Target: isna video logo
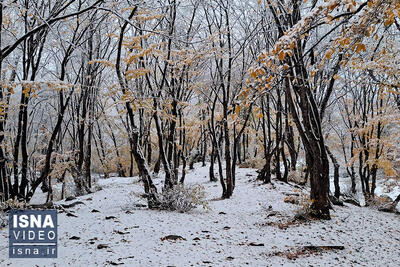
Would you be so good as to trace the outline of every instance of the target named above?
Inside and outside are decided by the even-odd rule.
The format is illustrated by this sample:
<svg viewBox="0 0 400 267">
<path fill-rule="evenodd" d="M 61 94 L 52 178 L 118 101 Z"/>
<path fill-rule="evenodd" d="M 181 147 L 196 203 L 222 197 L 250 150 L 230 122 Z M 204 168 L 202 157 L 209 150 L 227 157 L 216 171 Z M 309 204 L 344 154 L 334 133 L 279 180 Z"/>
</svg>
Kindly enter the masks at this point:
<svg viewBox="0 0 400 267">
<path fill-rule="evenodd" d="M 57 258 L 57 210 L 11 210 L 9 214 L 9 258 Z"/>
</svg>

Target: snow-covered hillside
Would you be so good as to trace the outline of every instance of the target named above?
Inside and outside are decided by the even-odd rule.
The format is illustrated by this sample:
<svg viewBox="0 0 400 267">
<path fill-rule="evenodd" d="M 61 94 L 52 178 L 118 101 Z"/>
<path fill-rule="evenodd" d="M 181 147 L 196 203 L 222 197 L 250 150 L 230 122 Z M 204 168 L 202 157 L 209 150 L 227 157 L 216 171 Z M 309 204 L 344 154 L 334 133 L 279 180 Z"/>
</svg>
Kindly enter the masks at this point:
<svg viewBox="0 0 400 267">
<path fill-rule="evenodd" d="M 346 203 L 346 207 L 335 207 L 330 221 L 311 221 L 303 222 L 293 221 L 295 211 L 300 206 L 283 202 L 286 196 L 299 193 L 299 188 L 274 181 L 274 185 L 261 185 L 255 181 L 256 171 L 249 169 L 238 169 L 236 189 L 231 200 L 220 200 L 220 184 L 208 182 L 207 167 L 196 166 L 196 170 L 188 173 L 187 182 L 191 184 L 199 183 L 205 187 L 210 210 L 199 208 L 188 213 L 149 210 L 140 205 L 146 202 L 137 196 L 142 193 L 142 187 L 136 178 L 113 178 L 98 181 L 103 190 L 65 203 L 84 202 L 71 208 L 58 215 L 58 259 L 8 259 L 8 227 L 0 230 L 0 266 L 111 266 L 115 265 L 132 266 L 325 266 L 400 266 L 400 215 L 377 212 L 369 208 L 360 208 Z M 168 235 L 182 236 L 176 240 L 164 239 Z M 155 179 L 159 186 L 162 180 Z"/>
</svg>

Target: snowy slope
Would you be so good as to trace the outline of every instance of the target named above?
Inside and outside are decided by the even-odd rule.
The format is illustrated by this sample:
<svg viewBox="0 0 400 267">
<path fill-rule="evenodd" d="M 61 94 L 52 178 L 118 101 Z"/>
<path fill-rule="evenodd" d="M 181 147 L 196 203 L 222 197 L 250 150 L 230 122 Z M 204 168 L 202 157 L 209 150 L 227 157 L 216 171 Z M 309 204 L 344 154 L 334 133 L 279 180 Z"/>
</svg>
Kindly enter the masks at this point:
<svg viewBox="0 0 400 267">
<path fill-rule="evenodd" d="M 188 173 L 187 183 L 200 183 L 206 188 L 211 210 L 204 210 L 200 208 L 185 214 L 173 212 L 149 210 L 134 205 L 145 202 L 136 196 L 144 191 L 136 178 L 113 178 L 98 181 L 104 190 L 76 199 L 85 202 L 67 210 L 79 217 L 70 217 L 63 213 L 58 214 L 59 226 L 58 259 L 8 259 L 8 227 L 0 231 L 0 266 L 45 266 L 110 266 L 120 264 L 124 266 L 306 266 L 400 266 L 400 216 L 352 206 L 336 207 L 331 221 L 315 221 L 285 226 L 292 219 L 297 205 L 284 203 L 283 199 L 289 194 L 294 193 L 294 187 L 276 182 L 272 185 L 259 185 L 255 180 L 256 175 L 255 170 L 245 169 L 238 169 L 236 189 L 231 200 L 220 200 L 220 184 L 208 182 L 207 167 L 196 166 L 196 170 Z M 302 251 L 303 246 L 309 245 L 320 246 L 344 246 L 344 250 Z M 167 235 L 179 235 L 186 239 L 174 241 L 160 240 Z M 79 240 L 70 240 L 72 236 L 79 237 Z M 106 248 L 97 248 L 102 243 Z M 156 180 L 160 187 L 161 179 Z M 110 215 L 116 217 L 107 219 Z"/>
</svg>

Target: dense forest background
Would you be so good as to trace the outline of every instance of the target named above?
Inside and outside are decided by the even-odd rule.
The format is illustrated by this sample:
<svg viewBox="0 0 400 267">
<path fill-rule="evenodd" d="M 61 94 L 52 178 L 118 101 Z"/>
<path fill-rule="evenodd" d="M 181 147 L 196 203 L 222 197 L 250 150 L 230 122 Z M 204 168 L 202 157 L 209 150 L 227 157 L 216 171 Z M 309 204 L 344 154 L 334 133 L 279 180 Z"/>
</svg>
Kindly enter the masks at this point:
<svg viewBox="0 0 400 267">
<path fill-rule="evenodd" d="M 150 208 L 159 206 L 158 192 L 171 189 L 185 182 L 185 174 L 196 162 L 209 163 L 209 179 L 220 183 L 222 198 L 230 198 L 234 192 L 238 166 L 260 169 L 258 179 L 270 184 L 272 177 L 283 182 L 292 181 L 310 184 L 311 215 L 329 219 L 332 203 L 338 202 L 341 195 L 361 192 L 367 202 L 376 198 L 377 181 L 395 184 L 399 169 L 399 122 L 400 117 L 399 68 L 400 2 L 391 0 L 261 0 L 255 1 L 199 0 L 132 1 L 86 0 L 57 1 L 1 0 L 0 5 L 0 202 L 15 199 L 28 202 L 39 189 L 47 193 L 47 202 L 65 197 L 65 183 L 74 182 L 76 196 L 93 191 L 92 177 L 96 175 L 128 177 L 139 176 Z M 153 182 L 154 173 L 165 173 L 164 188 L 157 188 Z M 340 188 L 340 177 L 350 177 L 351 186 Z M 60 193 L 53 190 L 54 184 L 63 184 Z"/>
</svg>

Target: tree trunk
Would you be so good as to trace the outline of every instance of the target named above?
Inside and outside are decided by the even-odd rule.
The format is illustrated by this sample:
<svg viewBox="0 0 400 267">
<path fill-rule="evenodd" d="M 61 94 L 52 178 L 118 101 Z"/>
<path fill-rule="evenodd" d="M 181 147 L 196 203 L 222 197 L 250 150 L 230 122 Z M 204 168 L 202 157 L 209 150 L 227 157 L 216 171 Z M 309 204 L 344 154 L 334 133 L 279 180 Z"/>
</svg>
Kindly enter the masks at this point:
<svg viewBox="0 0 400 267">
<path fill-rule="evenodd" d="M 340 196 L 339 173 L 339 165 L 336 158 L 334 156 L 331 152 L 328 146 L 326 146 L 326 150 L 329 156 L 334 167 L 334 184 L 335 190 L 334 195 L 338 200 Z"/>
<path fill-rule="evenodd" d="M 265 184 L 270 183 L 271 183 L 271 165 L 270 167 L 271 162 L 270 158 L 268 159 L 266 159 L 265 162 L 264 167 L 257 173 L 259 173 L 257 179 L 263 181 Z"/>
<path fill-rule="evenodd" d="M 323 136 L 322 133 L 320 119 L 318 109 L 310 89 L 304 82 L 302 86 L 296 85 L 289 85 L 286 91 L 288 97 L 291 113 L 301 137 L 305 149 L 307 168 L 309 172 L 311 189 L 310 196 L 312 203 L 312 210 L 311 215 L 317 218 L 326 219 L 330 219 L 330 214 L 329 210 L 331 206 L 329 198 L 329 163 Z M 298 96 L 300 100 L 299 106 L 300 106 L 302 117 L 302 122 L 300 120 L 294 104 L 290 90 L 289 90 L 291 86 L 293 86 L 293 90 Z"/>
<path fill-rule="evenodd" d="M 139 141 L 139 133 L 134 121 L 133 110 L 131 106 L 131 103 L 127 101 L 125 104 L 131 126 L 131 131 L 130 135 L 132 140 L 134 157 L 139 171 L 139 176 L 144 184 L 144 188 L 148 202 L 149 209 L 150 208 L 157 206 L 158 202 L 155 195 L 157 193 L 157 189 L 153 183 L 150 174 L 146 161 L 141 149 Z M 120 63 L 121 63 L 122 44 L 125 30 L 129 23 L 130 22 L 126 21 L 121 28 L 118 45 L 116 65 L 115 67 L 122 93 L 126 95 L 127 88 L 124 77 L 122 76 Z M 136 12 L 139 6 L 135 6 L 132 10 L 128 20 L 132 19 Z"/>
<path fill-rule="evenodd" d="M 209 174 L 210 180 L 211 182 L 215 182 L 217 181 L 217 177 L 216 179 L 214 172 L 214 167 L 216 155 L 215 156 L 216 152 L 216 149 L 214 145 L 212 145 L 212 149 L 210 157 L 210 161 Z"/>
</svg>

